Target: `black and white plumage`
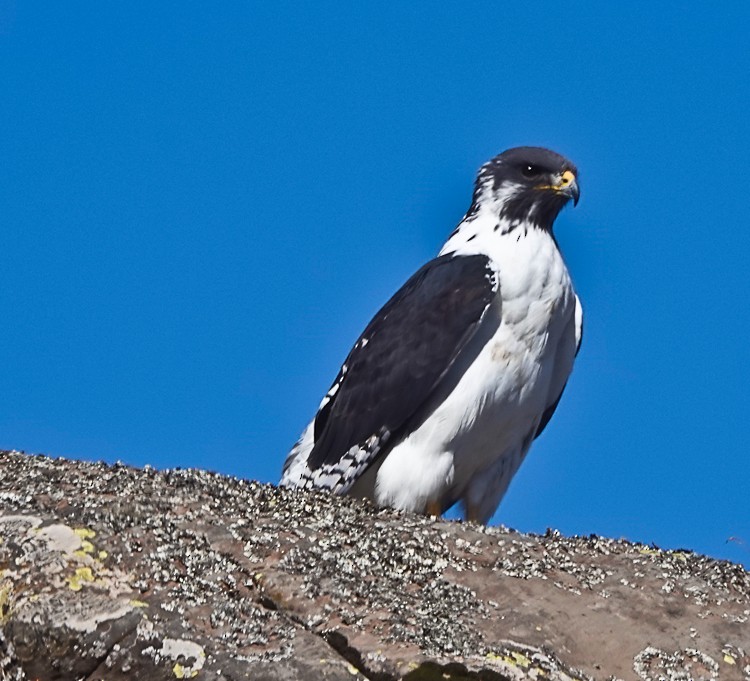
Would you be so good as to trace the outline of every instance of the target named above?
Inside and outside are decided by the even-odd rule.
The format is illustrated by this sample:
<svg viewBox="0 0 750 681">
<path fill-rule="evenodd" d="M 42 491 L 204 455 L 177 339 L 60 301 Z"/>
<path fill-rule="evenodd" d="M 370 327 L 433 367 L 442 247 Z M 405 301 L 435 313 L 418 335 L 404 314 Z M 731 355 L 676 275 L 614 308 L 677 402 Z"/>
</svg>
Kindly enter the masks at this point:
<svg viewBox="0 0 750 681">
<path fill-rule="evenodd" d="M 577 203 L 579 193 L 575 167 L 565 158 L 544 148 L 520 147 L 502 153 L 480 168 L 469 211 L 435 258 L 418 270 L 375 316 L 354 345 L 315 416 L 285 460 L 281 485 L 319 488 L 373 499 L 377 504 L 420 512 L 440 513 L 460 501 L 468 519 L 488 522 L 534 439 L 544 430 L 562 395 L 581 341 L 582 309 L 551 228 L 559 212 L 570 199 Z"/>
</svg>

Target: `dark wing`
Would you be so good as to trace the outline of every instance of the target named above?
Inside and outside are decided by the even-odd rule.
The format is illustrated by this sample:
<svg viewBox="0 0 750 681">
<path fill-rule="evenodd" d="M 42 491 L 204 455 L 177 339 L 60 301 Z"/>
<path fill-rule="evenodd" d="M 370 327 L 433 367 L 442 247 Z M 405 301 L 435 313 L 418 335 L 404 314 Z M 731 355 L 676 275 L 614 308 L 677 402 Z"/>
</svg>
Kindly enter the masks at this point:
<svg viewBox="0 0 750 681">
<path fill-rule="evenodd" d="M 534 438 L 535 439 L 539 437 L 549 422 L 553 415 L 560 401 L 565 388 L 566 383 L 556 400 L 548 407 L 547 407 L 542 416 Z"/>
<path fill-rule="evenodd" d="M 544 430 L 552 417 L 558 406 L 567 383 L 566 381 L 557 397 L 553 403 L 545 409 L 536 432 L 534 439 L 538 438 Z M 576 344 L 575 356 L 576 358 L 580 350 L 583 334 L 582 316 L 580 302 L 576 296 L 576 304 L 577 308 L 576 319 L 576 335 L 577 337 Z"/>
<path fill-rule="evenodd" d="M 396 433 L 428 398 L 473 334 L 497 290 L 498 282 L 486 256 L 481 255 L 463 256 L 446 255 L 434 259 L 417 271 L 374 317 L 355 344 L 315 418 L 314 429 L 314 445 L 308 459 L 310 475 L 306 484 L 333 489 L 343 494 L 374 460 L 385 442 Z"/>
</svg>

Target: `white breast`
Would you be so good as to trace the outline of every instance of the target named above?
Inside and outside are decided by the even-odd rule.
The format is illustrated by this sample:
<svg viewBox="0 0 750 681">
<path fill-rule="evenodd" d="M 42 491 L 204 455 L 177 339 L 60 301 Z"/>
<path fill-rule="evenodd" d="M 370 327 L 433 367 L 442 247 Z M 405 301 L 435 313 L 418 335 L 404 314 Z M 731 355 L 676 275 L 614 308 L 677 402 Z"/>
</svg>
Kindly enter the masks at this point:
<svg viewBox="0 0 750 681">
<path fill-rule="evenodd" d="M 476 237 L 452 249 L 450 240 L 443 251 L 464 254 L 476 252 L 488 254 L 500 280 L 498 296 L 482 322 L 481 328 L 430 401 L 421 424 L 387 455 L 374 475 L 375 497 L 378 503 L 422 512 L 431 504 L 443 506 L 461 499 L 475 518 L 486 522 L 493 513 L 534 437 L 544 410 L 558 398 L 572 367 L 576 347 L 575 296 L 570 277 L 553 237 L 546 231 L 521 227 L 501 236 L 496 230 L 478 229 Z"/>
</svg>

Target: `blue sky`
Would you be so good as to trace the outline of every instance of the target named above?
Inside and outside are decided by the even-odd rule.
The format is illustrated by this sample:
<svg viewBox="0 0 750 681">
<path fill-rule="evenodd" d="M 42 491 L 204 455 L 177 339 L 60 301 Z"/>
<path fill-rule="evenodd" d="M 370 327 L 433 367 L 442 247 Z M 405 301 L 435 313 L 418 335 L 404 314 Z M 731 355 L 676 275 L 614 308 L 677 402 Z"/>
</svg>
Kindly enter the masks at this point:
<svg viewBox="0 0 750 681">
<path fill-rule="evenodd" d="M 670 548 L 686 547 L 750 564 L 750 460 L 746 427 L 750 275 L 747 267 L 750 70 L 750 4 L 683 5 L 579 3 L 229 3 L 36 5 L 4 0 L 0 2 L 0 249 L 4 273 L 0 285 L 0 447 L 72 457 L 171 467 L 202 467 L 265 481 L 277 481 L 284 454 L 313 412 L 354 339 L 383 302 L 438 249 L 468 206 L 475 170 L 505 148 L 522 144 L 546 145 L 569 156 L 580 168 L 582 202 L 559 217 L 556 232 L 585 307 L 585 342 L 560 409 L 526 461 L 494 520 L 522 530 L 621 536 Z"/>
</svg>

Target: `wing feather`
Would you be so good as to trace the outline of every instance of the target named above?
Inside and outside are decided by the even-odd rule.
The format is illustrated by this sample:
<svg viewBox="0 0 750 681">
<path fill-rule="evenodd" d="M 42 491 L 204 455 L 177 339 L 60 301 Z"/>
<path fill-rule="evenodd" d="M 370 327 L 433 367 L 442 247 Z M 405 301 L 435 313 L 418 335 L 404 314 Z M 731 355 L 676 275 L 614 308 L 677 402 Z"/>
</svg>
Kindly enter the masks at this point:
<svg viewBox="0 0 750 681">
<path fill-rule="evenodd" d="M 567 383 L 567 377 L 559 393 L 552 403 L 545 409 L 534 437 L 534 439 L 538 438 L 544 430 L 555 412 L 558 406 Z M 582 340 L 583 330 L 582 308 L 579 297 L 576 294 L 575 301 L 575 315 L 574 320 L 576 345 L 575 354 L 576 358 L 580 350 Z"/>
<path fill-rule="evenodd" d="M 474 333 L 497 290 L 498 279 L 484 255 L 459 256 L 447 255 L 432 260 L 413 275 L 373 318 L 353 347 L 316 416 L 314 424 L 314 443 L 307 462 L 309 471 L 306 485 L 329 488 L 344 493 L 377 457 L 386 441 L 399 431 L 429 397 Z"/>
</svg>

